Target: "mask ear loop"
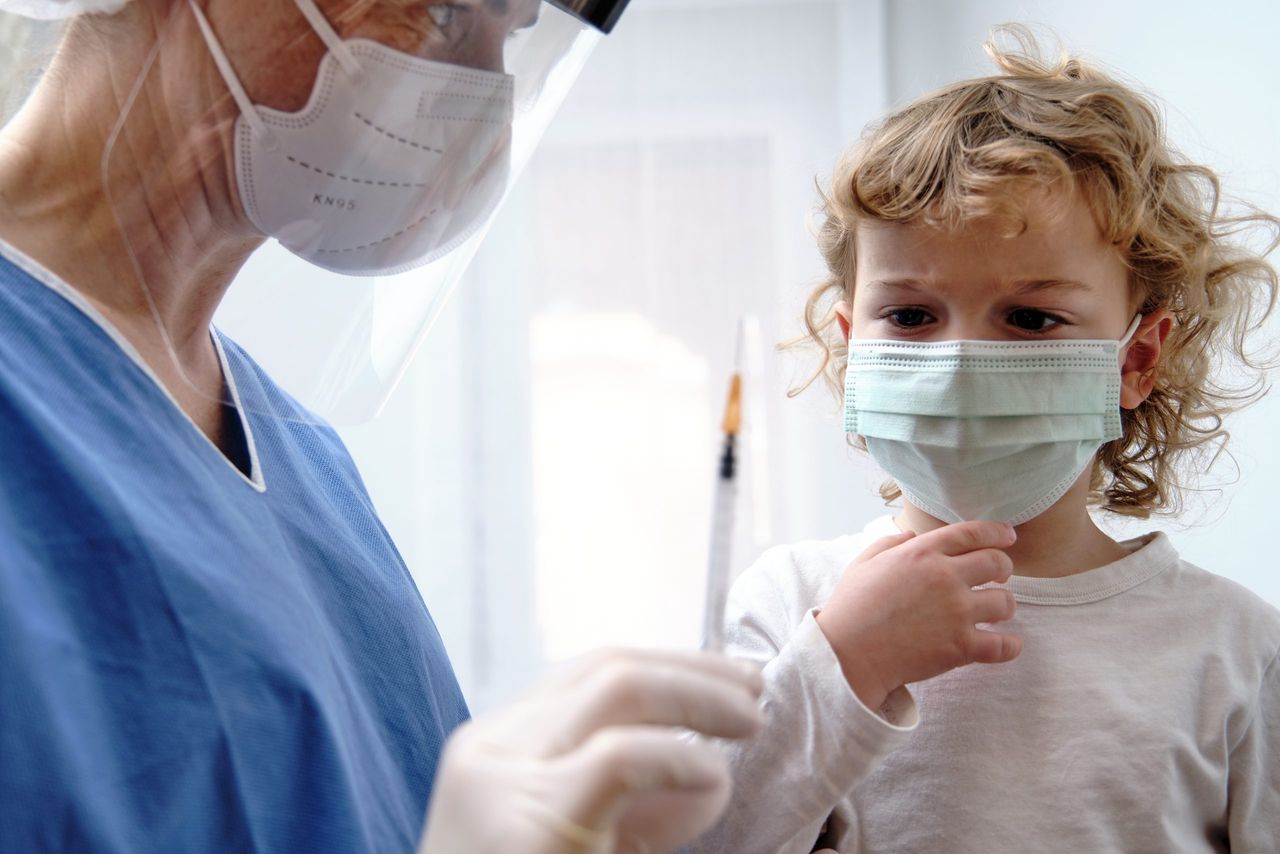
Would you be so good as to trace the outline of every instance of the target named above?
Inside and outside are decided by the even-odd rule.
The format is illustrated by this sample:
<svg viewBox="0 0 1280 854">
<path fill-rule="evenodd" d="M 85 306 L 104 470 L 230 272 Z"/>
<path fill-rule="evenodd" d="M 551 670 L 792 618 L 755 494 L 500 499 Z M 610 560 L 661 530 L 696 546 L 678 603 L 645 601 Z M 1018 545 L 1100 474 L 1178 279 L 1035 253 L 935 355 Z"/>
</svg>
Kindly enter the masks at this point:
<svg viewBox="0 0 1280 854">
<path fill-rule="evenodd" d="M 1123 348 L 1129 344 L 1145 315 L 1141 313 L 1135 315 L 1125 333 L 1120 340 L 1120 347 Z"/>
<path fill-rule="evenodd" d="M 1135 315 L 1125 333 L 1118 342 L 1117 357 L 1119 359 L 1129 345 L 1145 315 L 1140 312 Z"/>
<path fill-rule="evenodd" d="M 217 68 L 244 118 L 268 150 L 275 150 L 279 145 L 277 136 L 262 119 L 237 76 L 202 10 L 195 0 L 188 0 L 204 39 Z M 326 47 L 335 57 L 346 73 L 358 79 L 363 73 L 358 59 L 329 23 L 312 0 L 295 0 L 296 5 Z"/>
<path fill-rule="evenodd" d="M 272 130 L 264 122 L 241 84 L 203 12 L 195 0 L 187 0 L 215 64 L 243 117 L 268 150 L 275 150 L 279 144 L 278 139 Z"/>
<path fill-rule="evenodd" d="M 363 72 L 359 61 L 346 43 L 337 33 L 315 4 L 314 0 L 295 0 L 295 4 L 329 51 L 334 55 L 345 72 L 358 79 Z"/>
</svg>

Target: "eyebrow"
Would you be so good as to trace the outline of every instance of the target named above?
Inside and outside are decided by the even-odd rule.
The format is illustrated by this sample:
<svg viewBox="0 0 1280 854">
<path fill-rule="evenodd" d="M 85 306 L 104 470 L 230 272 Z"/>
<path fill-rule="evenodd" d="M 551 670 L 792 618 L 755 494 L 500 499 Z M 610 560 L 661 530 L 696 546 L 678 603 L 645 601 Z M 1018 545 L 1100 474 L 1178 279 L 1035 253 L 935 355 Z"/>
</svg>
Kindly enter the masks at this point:
<svg viewBox="0 0 1280 854">
<path fill-rule="evenodd" d="M 1093 287 L 1086 283 L 1068 279 L 1048 278 L 1050 279 L 1037 279 L 1019 280 L 1014 283 L 1013 293 L 1026 294 L 1056 289 L 1092 291 Z M 866 286 L 884 289 L 912 291 L 916 292 L 928 290 L 928 284 L 922 280 L 910 278 L 901 279 L 884 279 L 869 281 Z"/>
<path fill-rule="evenodd" d="M 1059 289 L 1077 291 L 1090 291 L 1094 288 L 1087 283 L 1066 279 L 1036 279 L 1016 282 L 1015 293 L 1024 294 Z"/>
<path fill-rule="evenodd" d="M 925 290 L 926 286 L 924 282 L 914 279 L 891 279 L 887 280 L 874 280 L 866 283 L 866 287 L 871 288 L 917 291 Z"/>
</svg>

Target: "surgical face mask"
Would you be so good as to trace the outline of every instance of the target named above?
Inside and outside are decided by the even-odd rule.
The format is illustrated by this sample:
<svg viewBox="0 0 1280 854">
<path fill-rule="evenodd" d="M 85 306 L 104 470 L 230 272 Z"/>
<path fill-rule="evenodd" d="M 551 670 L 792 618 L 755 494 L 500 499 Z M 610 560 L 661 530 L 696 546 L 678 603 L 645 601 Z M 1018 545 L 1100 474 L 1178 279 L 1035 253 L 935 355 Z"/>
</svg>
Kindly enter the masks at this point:
<svg viewBox="0 0 1280 854">
<path fill-rule="evenodd" d="M 205 17 L 193 0 L 191 6 L 210 51 L 241 112 L 234 133 L 236 181 L 245 214 L 262 233 L 272 236 L 293 253 L 322 268 L 346 274 L 383 275 L 402 272 L 443 257 L 471 237 L 499 203 L 507 183 L 513 103 L 513 78 L 509 75 L 460 67 L 411 56 L 366 39 L 341 40 L 309 0 L 296 1 L 327 48 L 305 108 L 289 114 L 250 102 Z"/>
<path fill-rule="evenodd" d="M 1047 510 L 1076 482 L 1103 443 L 1122 437 L 1120 403 L 1120 353 L 1137 329 L 1139 314 L 1121 340 L 1066 340 L 1022 342 L 957 340 L 925 343 L 887 340 L 850 341 L 845 390 L 845 432 L 862 436 L 874 461 L 896 481 L 908 501 L 946 523 L 981 519 L 1020 524 Z"/>
</svg>

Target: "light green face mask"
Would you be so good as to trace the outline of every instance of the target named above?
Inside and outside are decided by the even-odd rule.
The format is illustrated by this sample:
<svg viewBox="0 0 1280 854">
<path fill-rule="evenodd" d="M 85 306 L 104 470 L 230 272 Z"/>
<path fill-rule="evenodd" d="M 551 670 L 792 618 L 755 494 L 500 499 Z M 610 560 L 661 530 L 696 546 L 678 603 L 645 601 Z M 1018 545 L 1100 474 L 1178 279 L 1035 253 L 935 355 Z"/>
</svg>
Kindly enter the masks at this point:
<svg viewBox="0 0 1280 854">
<path fill-rule="evenodd" d="M 981 519 L 1021 524 L 1050 508 L 1081 475 L 1103 443 L 1121 437 L 1119 355 L 1138 327 L 1139 314 L 1121 340 L 1066 340 L 1026 342 L 957 340 L 925 343 L 887 340 L 850 341 L 845 390 L 845 432 L 862 436 L 873 459 L 897 482 L 909 502 L 946 523 Z"/>
</svg>

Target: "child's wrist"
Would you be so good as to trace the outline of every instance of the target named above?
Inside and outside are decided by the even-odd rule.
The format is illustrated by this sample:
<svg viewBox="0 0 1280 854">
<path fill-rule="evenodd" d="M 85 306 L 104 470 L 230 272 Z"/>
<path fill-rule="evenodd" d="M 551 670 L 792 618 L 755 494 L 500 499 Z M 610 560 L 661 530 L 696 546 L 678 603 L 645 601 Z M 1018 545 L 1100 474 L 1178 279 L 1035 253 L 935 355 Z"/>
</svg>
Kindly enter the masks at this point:
<svg viewBox="0 0 1280 854">
<path fill-rule="evenodd" d="M 836 630 L 832 617 L 828 616 L 824 619 L 824 612 L 820 611 L 815 615 L 815 620 L 825 636 L 835 655 L 848 685 L 857 698 L 865 707 L 874 712 L 882 707 L 896 685 L 888 685 L 863 653 L 865 649 L 858 649 L 859 644 L 849 645 L 841 643 L 838 639 L 841 633 Z"/>
<path fill-rule="evenodd" d="M 847 683 L 859 701 L 869 710 L 878 714 L 880 709 L 884 706 L 893 689 L 885 686 L 883 682 L 870 673 L 863 669 L 846 667 L 842 665 Z"/>
</svg>

